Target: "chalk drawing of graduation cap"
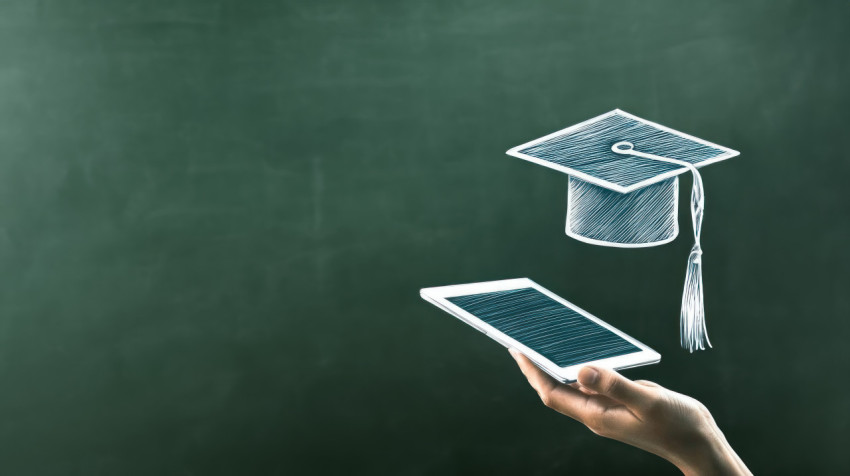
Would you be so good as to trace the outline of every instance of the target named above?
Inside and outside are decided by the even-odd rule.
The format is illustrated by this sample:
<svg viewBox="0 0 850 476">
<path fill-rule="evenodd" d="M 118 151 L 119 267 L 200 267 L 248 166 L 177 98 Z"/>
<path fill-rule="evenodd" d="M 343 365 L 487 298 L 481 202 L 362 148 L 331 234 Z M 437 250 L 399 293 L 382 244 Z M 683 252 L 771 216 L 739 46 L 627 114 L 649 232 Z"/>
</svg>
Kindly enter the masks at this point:
<svg viewBox="0 0 850 476">
<path fill-rule="evenodd" d="M 678 234 L 678 175 L 689 172 L 693 174 L 691 209 L 694 244 L 688 259 L 680 322 L 681 346 L 691 352 L 712 346 L 707 336 L 703 303 L 701 229 L 705 203 L 702 180 L 698 168 L 736 156 L 739 152 L 669 128 L 617 109 L 607 113 L 510 149 L 507 154 L 568 174 L 568 188 L 566 234 L 578 240 L 597 245 L 626 248 L 658 246 L 672 241 Z"/>
</svg>

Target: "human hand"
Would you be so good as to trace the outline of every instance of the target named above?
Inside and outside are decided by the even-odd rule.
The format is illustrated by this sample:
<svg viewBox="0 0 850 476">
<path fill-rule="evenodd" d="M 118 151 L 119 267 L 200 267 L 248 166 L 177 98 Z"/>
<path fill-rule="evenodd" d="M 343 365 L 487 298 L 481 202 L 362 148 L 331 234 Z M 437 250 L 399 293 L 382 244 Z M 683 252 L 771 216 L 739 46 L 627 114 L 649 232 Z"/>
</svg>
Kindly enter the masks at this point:
<svg viewBox="0 0 850 476">
<path fill-rule="evenodd" d="M 514 350 L 509 349 L 520 368 L 545 405 L 582 423 L 598 435 L 620 441 L 653 453 L 671 462 L 687 475 L 721 474 L 740 475 L 752 475 L 729 445 L 707 408 L 695 399 L 672 391 L 648 381 L 631 381 L 613 370 L 592 366 L 582 368 L 578 376 L 578 382 L 568 385 L 559 383 L 532 363 L 527 357 Z"/>
</svg>

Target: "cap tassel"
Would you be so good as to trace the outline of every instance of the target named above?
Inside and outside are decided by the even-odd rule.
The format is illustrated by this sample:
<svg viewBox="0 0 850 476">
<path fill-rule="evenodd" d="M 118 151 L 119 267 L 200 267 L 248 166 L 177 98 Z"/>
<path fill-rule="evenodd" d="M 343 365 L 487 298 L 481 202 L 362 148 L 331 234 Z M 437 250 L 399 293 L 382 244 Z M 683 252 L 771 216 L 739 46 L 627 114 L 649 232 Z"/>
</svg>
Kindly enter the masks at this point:
<svg viewBox="0 0 850 476">
<path fill-rule="evenodd" d="M 706 346 L 711 347 L 706 328 L 703 298 L 703 287 L 701 266 L 702 262 L 702 251 L 698 243 L 693 246 L 690 254 L 686 272 L 680 320 L 680 338 L 681 346 L 690 352 L 697 350 L 705 350 Z"/>
<path fill-rule="evenodd" d="M 693 184 L 691 196 L 691 212 L 695 243 L 689 255 L 686 271 L 680 318 L 680 342 L 682 347 L 690 352 L 697 350 L 705 350 L 707 346 L 712 347 L 708 337 L 705 319 L 702 272 L 702 249 L 700 243 L 701 229 L 704 210 L 704 199 L 702 178 L 696 167 L 688 162 L 655 155 L 634 150 L 634 145 L 629 142 L 624 141 L 615 143 L 612 147 L 612 151 L 619 154 L 636 156 L 684 166 L 693 174 Z"/>
</svg>

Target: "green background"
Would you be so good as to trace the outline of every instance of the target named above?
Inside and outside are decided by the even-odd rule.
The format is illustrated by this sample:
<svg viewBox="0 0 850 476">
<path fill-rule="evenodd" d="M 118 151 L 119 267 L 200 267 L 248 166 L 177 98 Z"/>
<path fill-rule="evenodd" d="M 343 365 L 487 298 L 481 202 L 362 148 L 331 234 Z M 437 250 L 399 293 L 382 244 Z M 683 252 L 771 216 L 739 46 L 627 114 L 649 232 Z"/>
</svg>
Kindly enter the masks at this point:
<svg viewBox="0 0 850 476">
<path fill-rule="evenodd" d="M 850 158 L 845 137 L 850 121 L 848 1 L 377 1 L 5 0 L 0 3 L 0 472 L 10 475 L 405 474 L 675 474 L 675 467 L 652 455 L 600 437 L 542 405 L 503 348 L 418 298 L 420 287 L 527 276 L 661 351 L 662 364 L 625 372 L 698 398 L 709 407 L 734 448 L 757 474 L 847 473 L 850 286 Z M 691 355 L 678 348 L 678 309 L 690 240 L 687 207 L 680 207 L 681 236 L 669 245 L 637 251 L 586 245 L 564 236 L 566 176 L 505 155 L 506 149 L 617 107 L 740 151 L 742 156 L 704 169 L 707 207 L 703 237 L 707 322 L 714 349 Z M 691 180 L 684 176 L 680 193 L 686 199 Z"/>
</svg>

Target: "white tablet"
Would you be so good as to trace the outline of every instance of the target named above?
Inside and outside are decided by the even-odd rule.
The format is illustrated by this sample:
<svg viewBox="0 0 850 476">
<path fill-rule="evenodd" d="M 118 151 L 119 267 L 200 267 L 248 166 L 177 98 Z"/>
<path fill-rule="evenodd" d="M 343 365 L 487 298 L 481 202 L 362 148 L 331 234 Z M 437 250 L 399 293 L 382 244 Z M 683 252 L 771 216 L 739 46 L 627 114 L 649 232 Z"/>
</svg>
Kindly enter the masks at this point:
<svg viewBox="0 0 850 476">
<path fill-rule="evenodd" d="M 660 354 L 633 338 L 553 293 L 527 278 L 428 288 L 419 291 L 422 297 L 503 345 L 521 352 L 552 377 L 563 383 L 576 381 L 579 369 L 588 364 L 615 369 L 621 369 L 660 362 Z"/>
</svg>

